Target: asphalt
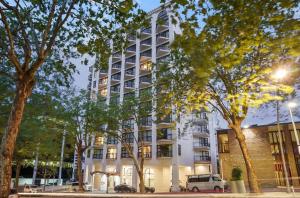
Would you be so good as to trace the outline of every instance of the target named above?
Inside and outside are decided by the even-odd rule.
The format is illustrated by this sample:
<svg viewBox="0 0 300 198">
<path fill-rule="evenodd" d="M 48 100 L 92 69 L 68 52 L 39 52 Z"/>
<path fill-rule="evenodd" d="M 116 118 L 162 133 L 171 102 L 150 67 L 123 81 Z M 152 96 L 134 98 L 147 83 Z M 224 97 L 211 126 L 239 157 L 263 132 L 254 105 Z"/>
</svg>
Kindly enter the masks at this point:
<svg viewBox="0 0 300 198">
<path fill-rule="evenodd" d="M 59 197 L 74 198 L 81 198 L 79 197 L 86 198 L 129 198 L 153 198 L 157 197 L 168 198 L 197 198 L 195 197 L 204 198 L 290 198 L 288 197 L 295 198 L 300 198 L 300 193 L 295 193 L 275 192 L 266 192 L 268 193 L 256 194 L 250 194 L 248 193 L 244 194 L 222 193 L 167 193 L 141 194 L 137 193 L 133 194 L 111 194 L 89 193 L 19 193 L 19 197 L 23 198 L 32 197 L 55 198 Z"/>
</svg>

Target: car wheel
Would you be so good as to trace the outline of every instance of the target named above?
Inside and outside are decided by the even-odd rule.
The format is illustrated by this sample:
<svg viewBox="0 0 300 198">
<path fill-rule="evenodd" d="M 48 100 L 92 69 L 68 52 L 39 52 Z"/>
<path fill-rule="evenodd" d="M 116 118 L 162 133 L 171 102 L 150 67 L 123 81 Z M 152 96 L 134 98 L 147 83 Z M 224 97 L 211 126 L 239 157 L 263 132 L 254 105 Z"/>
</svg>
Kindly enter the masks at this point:
<svg viewBox="0 0 300 198">
<path fill-rule="evenodd" d="M 199 189 L 197 187 L 193 187 L 192 190 L 194 192 L 199 192 Z"/>
<path fill-rule="evenodd" d="M 221 190 L 221 188 L 219 186 L 215 186 L 214 189 L 216 192 L 220 192 Z"/>
</svg>

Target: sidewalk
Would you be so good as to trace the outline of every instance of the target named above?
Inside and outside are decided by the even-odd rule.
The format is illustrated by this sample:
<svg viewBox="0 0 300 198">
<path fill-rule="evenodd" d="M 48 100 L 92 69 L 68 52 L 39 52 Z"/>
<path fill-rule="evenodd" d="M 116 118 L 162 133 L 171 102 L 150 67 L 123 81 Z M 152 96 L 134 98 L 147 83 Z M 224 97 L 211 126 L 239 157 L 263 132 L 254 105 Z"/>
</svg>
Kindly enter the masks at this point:
<svg viewBox="0 0 300 198">
<path fill-rule="evenodd" d="M 170 198 L 174 197 L 178 198 L 182 197 L 184 198 L 189 197 L 212 198 L 243 198 L 247 197 L 252 198 L 286 198 L 291 197 L 291 198 L 295 197 L 300 198 L 300 193 L 290 193 L 290 194 L 283 192 L 269 192 L 261 194 L 258 195 L 246 193 L 246 194 L 221 193 L 212 193 L 208 194 L 204 193 L 167 193 L 141 194 L 136 193 L 134 194 L 113 194 L 79 193 L 33 193 L 35 194 L 29 193 L 19 193 L 20 197 L 48 197 L 46 198 L 55 197 L 77 198 L 81 197 L 88 198 L 98 198 L 108 197 L 119 198 L 123 197 L 130 198 L 156 198 L 154 197 Z"/>
</svg>

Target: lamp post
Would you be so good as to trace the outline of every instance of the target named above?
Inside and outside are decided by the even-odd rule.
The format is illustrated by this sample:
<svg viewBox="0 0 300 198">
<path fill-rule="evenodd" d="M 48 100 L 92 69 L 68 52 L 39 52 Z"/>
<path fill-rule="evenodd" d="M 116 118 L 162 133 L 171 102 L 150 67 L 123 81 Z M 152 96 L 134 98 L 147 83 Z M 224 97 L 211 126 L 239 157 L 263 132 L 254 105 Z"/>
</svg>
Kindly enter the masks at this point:
<svg viewBox="0 0 300 198">
<path fill-rule="evenodd" d="M 296 107 L 297 105 L 297 104 L 293 102 L 289 102 L 288 105 L 290 115 L 292 123 L 294 133 L 297 145 L 299 155 L 300 153 L 300 148 L 299 137 L 297 132 L 295 123 L 293 117 L 292 108 Z"/>
<path fill-rule="evenodd" d="M 276 100 L 276 108 L 277 122 L 278 138 L 279 142 L 280 150 L 282 161 L 285 176 L 287 191 L 287 193 L 291 193 L 290 182 L 289 184 L 288 173 L 286 163 L 285 155 L 283 147 L 282 138 L 282 134 L 280 128 L 280 119 L 279 117 L 280 113 L 279 104 L 279 100 Z M 279 82 L 287 75 L 287 71 L 283 69 L 278 69 L 274 75 L 273 77 L 278 80 L 276 81 Z M 276 91 L 276 96 L 279 96 L 279 92 L 278 85 Z"/>
</svg>

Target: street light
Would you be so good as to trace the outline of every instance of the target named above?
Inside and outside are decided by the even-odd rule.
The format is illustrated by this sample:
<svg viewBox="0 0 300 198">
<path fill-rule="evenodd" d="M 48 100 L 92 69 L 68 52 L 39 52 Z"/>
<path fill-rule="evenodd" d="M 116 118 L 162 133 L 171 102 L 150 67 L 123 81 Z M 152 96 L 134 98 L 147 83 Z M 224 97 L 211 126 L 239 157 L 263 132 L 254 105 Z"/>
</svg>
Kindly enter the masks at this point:
<svg viewBox="0 0 300 198">
<path fill-rule="evenodd" d="M 291 193 L 290 185 L 288 177 L 288 173 L 286 163 L 285 156 L 283 148 L 282 137 L 280 128 L 279 107 L 279 100 L 276 100 L 277 123 L 278 137 L 280 148 L 282 161 L 285 177 L 287 189 L 287 193 Z M 278 83 L 285 78 L 287 74 L 287 70 L 283 69 L 279 69 L 274 73 L 273 78 L 277 80 Z M 279 94 L 279 92 L 278 85 L 276 91 L 276 96 L 280 95 Z"/>
<path fill-rule="evenodd" d="M 292 110 L 293 107 L 294 109 L 297 105 L 297 104 L 293 102 L 289 102 L 288 105 L 290 115 L 291 119 L 294 132 L 294 134 L 296 139 L 298 151 L 299 155 L 300 153 L 300 146 L 299 139 L 295 124 L 293 117 Z"/>
</svg>

